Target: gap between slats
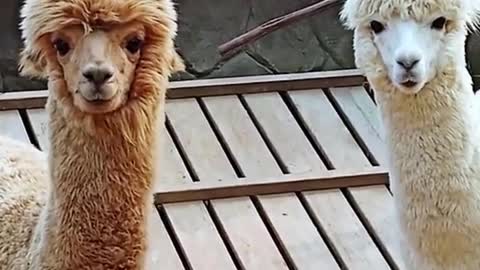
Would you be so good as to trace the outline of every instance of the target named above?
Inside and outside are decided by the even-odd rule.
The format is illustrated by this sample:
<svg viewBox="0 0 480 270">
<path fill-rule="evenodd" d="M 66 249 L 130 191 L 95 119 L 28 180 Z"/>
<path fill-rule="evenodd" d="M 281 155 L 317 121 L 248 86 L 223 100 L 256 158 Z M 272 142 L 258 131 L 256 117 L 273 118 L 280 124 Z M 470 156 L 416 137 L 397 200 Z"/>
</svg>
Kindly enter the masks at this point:
<svg viewBox="0 0 480 270">
<path fill-rule="evenodd" d="M 34 130 L 27 112 L 25 109 L 19 109 L 19 114 L 21 118 L 23 126 L 26 132 L 31 144 L 33 144 L 37 149 L 41 150 L 41 147 L 38 138 L 37 138 Z"/>
<path fill-rule="evenodd" d="M 193 268 L 187 256 L 183 247 L 182 246 L 177 234 L 176 233 L 172 223 L 165 210 L 163 207 L 164 206 L 160 206 L 155 208 L 160 216 L 161 220 L 164 225 L 167 232 L 180 259 L 182 263 L 182 264 L 186 270 L 193 270 Z"/>
</svg>

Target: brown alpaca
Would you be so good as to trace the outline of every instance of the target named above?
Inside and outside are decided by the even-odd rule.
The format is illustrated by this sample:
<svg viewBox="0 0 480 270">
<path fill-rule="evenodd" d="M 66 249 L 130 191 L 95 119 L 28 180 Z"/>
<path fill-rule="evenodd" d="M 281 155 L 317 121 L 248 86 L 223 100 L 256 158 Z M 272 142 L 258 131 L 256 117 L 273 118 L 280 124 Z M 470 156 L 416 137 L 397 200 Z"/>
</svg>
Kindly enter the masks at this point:
<svg viewBox="0 0 480 270">
<path fill-rule="evenodd" d="M 183 69 L 183 62 L 175 52 L 173 40 L 176 34 L 176 14 L 171 0 L 71 0 L 67 1 L 45 0 L 27 0 L 21 12 L 22 22 L 21 26 L 25 47 L 21 55 L 20 66 L 23 75 L 48 78 L 49 97 L 46 108 L 49 114 L 50 149 L 48 157 L 48 170 L 42 154 L 30 147 L 0 137 L 0 269 L 143 269 L 152 267 L 148 261 L 148 218 L 152 211 L 152 186 L 155 173 L 153 166 L 156 156 L 157 133 L 162 130 L 165 93 L 170 72 Z"/>
</svg>

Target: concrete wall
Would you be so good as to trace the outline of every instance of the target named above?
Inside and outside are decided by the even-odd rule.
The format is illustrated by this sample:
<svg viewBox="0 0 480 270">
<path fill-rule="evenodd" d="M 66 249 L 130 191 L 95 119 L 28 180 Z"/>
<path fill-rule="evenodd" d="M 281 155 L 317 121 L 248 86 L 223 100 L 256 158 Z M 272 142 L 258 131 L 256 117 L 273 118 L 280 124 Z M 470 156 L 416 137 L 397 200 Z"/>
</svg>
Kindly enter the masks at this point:
<svg viewBox="0 0 480 270">
<path fill-rule="evenodd" d="M 318 0 L 224 0 L 220 1 L 204 0 L 178 0 L 179 21 L 180 25 L 177 44 L 188 65 L 188 73 L 181 75 L 178 79 L 208 78 L 266 74 L 330 70 L 354 67 L 352 47 L 352 34 L 344 29 L 338 20 L 339 6 L 331 8 L 313 17 L 268 35 L 250 46 L 241 54 L 222 63 L 216 47 L 251 28 L 269 19 L 305 6 Z M 46 83 L 19 78 L 16 71 L 17 57 L 20 41 L 18 26 L 18 11 L 22 1 L 14 0 L 3 0 L 0 11 L 2 40 L 0 44 L 0 91 L 8 91 L 44 88 Z M 469 65 L 475 78 L 479 80 L 476 85 L 480 88 L 480 35 L 469 36 L 467 45 Z"/>
</svg>

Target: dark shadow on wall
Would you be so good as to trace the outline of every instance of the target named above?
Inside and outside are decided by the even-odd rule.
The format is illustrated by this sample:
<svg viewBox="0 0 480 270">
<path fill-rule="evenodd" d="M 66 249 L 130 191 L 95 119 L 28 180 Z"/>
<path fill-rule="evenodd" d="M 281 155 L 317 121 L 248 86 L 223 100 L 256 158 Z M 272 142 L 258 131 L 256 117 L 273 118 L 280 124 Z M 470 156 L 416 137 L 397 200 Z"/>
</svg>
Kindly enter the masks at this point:
<svg viewBox="0 0 480 270">
<path fill-rule="evenodd" d="M 22 78 L 18 76 L 17 68 L 18 64 L 17 60 L 21 44 L 19 25 L 19 8 L 23 2 L 18 0 L 2 0 L 0 11 L 0 31 L 1 35 L 0 48 L 0 91 L 3 91 L 17 89 L 21 90 L 44 89 L 46 85 L 44 81 L 36 81 Z"/>
<path fill-rule="evenodd" d="M 480 88 L 480 33 L 476 32 L 468 36 L 466 44 L 467 56 L 467 62 L 468 68 L 473 77 L 474 89 L 476 90 Z"/>
</svg>

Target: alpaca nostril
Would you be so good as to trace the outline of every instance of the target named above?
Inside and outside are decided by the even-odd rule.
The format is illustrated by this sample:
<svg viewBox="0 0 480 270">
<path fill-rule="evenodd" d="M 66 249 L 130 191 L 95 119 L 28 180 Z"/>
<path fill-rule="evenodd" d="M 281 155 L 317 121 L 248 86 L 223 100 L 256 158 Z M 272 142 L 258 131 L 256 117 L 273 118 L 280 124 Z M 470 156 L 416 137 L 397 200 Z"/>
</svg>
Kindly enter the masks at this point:
<svg viewBox="0 0 480 270">
<path fill-rule="evenodd" d="M 104 83 L 111 78 L 112 78 L 113 74 L 114 73 L 109 70 L 104 68 L 92 68 L 88 70 L 84 72 L 83 71 L 83 76 L 89 81 L 97 85 L 103 84 Z"/>
<path fill-rule="evenodd" d="M 398 59 L 396 62 L 406 70 L 408 71 L 415 67 L 418 63 L 419 63 L 420 59 L 414 58 L 400 58 L 402 59 Z"/>
</svg>

